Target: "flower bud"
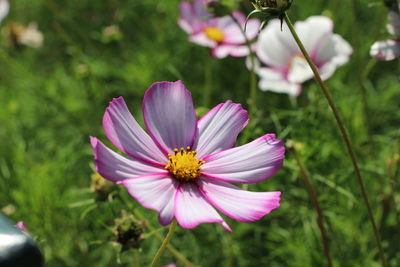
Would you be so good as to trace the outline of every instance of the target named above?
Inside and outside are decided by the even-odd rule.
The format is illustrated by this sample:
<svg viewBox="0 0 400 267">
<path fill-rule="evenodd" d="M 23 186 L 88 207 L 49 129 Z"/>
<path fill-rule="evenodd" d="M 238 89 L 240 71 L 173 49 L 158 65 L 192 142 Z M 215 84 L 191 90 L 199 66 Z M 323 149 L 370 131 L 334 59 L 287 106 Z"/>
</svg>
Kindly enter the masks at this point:
<svg viewBox="0 0 400 267">
<path fill-rule="evenodd" d="M 275 17 L 279 17 L 282 16 L 285 11 L 289 9 L 291 5 L 293 0 L 252 0 L 252 3 L 256 10 L 263 12 Z"/>
<path fill-rule="evenodd" d="M 122 252 L 132 248 L 136 249 L 140 248 L 141 243 L 144 238 L 143 232 L 144 232 L 143 228 L 140 222 L 139 222 L 131 215 L 127 215 L 126 211 L 122 211 L 122 217 L 115 220 L 115 232 L 117 245 L 118 244 L 122 246 Z"/>
<path fill-rule="evenodd" d="M 95 193 L 98 201 L 105 201 L 113 190 L 115 189 L 114 184 L 110 182 L 104 178 L 98 173 L 96 172 L 91 175 L 91 191 Z"/>
</svg>

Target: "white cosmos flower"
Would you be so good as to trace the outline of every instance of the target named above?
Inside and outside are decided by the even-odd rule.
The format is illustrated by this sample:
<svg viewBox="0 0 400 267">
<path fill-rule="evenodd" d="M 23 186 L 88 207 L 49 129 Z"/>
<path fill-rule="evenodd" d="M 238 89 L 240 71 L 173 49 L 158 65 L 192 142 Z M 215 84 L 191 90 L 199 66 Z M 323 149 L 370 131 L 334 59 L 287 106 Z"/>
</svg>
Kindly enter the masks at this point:
<svg viewBox="0 0 400 267">
<path fill-rule="evenodd" d="M 380 60 L 389 61 L 395 59 L 400 56 L 400 14 L 394 11 L 390 11 L 388 16 L 389 22 L 387 29 L 389 33 L 395 37 L 394 39 L 390 39 L 381 41 L 376 41 L 371 47 L 370 51 L 370 55 Z M 400 8 L 400 0 L 399 1 L 399 10 Z"/>
<path fill-rule="evenodd" d="M 301 84 L 314 76 L 311 69 L 308 65 L 300 50 L 297 46 L 286 24 L 284 24 L 281 31 L 281 22 L 278 20 L 272 20 L 261 32 L 259 38 L 256 53 L 260 61 L 267 66 L 256 67 L 256 71 L 260 77 L 259 86 L 261 90 L 282 93 L 286 93 L 297 97 L 301 91 Z M 317 66 L 322 78 L 325 80 L 332 76 L 336 68 L 348 62 L 352 49 L 348 42 L 343 39 L 340 35 L 333 33 L 333 21 L 327 17 L 321 16 L 313 16 L 304 21 L 300 21 L 295 24 L 295 28 L 299 36 L 313 61 Z"/>
<path fill-rule="evenodd" d="M 8 1 L 6 0 L 0 0 L 0 22 L 6 17 L 9 11 L 10 6 L 9 5 Z"/>
</svg>

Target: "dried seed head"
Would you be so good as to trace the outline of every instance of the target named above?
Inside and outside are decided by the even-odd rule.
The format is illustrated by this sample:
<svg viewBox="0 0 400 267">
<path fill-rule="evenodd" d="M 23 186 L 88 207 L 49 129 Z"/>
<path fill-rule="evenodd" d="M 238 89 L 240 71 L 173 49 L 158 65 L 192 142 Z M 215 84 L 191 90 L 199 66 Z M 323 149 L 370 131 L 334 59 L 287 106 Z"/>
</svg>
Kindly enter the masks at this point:
<svg viewBox="0 0 400 267">
<path fill-rule="evenodd" d="M 144 237 L 143 233 L 144 231 L 141 223 L 135 219 L 132 215 L 127 215 L 126 211 L 122 211 L 121 218 L 115 219 L 115 230 L 114 230 L 116 237 L 116 243 L 122 246 L 122 252 L 132 248 L 136 249 L 140 248 L 140 245 Z"/>
</svg>

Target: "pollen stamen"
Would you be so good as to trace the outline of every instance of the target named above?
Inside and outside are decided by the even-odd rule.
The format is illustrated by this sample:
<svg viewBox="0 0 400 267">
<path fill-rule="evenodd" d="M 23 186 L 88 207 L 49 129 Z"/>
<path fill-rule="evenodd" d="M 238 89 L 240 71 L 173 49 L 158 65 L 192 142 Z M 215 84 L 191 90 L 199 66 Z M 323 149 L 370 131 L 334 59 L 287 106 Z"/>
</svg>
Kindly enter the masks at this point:
<svg viewBox="0 0 400 267">
<path fill-rule="evenodd" d="M 222 42 L 224 39 L 224 33 L 219 29 L 215 27 L 208 27 L 204 29 L 204 31 L 205 35 L 212 40 L 213 40 L 218 43 Z"/>
<path fill-rule="evenodd" d="M 196 156 L 197 152 L 195 151 L 191 151 L 191 148 L 189 146 L 185 148 L 181 147 L 180 149 L 174 148 L 174 155 L 168 154 L 168 163 L 165 167 L 175 178 L 188 181 L 189 180 L 194 179 L 199 177 L 201 169 L 200 166 L 206 162 L 202 159 L 198 160 Z"/>
</svg>

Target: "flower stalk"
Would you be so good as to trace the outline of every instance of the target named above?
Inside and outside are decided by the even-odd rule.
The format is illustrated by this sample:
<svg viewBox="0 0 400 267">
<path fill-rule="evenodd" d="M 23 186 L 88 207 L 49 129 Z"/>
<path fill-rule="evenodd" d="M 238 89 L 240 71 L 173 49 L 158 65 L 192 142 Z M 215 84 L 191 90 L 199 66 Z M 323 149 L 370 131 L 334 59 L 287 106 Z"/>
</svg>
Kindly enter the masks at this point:
<svg viewBox="0 0 400 267">
<path fill-rule="evenodd" d="M 187 267 L 195 267 L 195 265 L 186 258 L 174 247 L 170 244 L 167 244 L 166 248 L 171 254 L 173 256 L 183 264 Z M 145 227 L 149 230 L 148 231 L 152 233 L 159 241 L 163 242 L 164 239 L 163 238 L 161 234 L 153 227 L 149 221 L 146 221 Z M 139 210 L 135 210 L 135 213 L 140 219 L 145 220 L 145 217 L 141 214 Z"/>
<path fill-rule="evenodd" d="M 211 99 L 213 87 L 213 79 L 212 60 L 211 56 L 208 56 L 206 60 L 205 70 L 204 74 L 205 84 L 205 89 L 203 97 L 203 106 L 207 108 L 210 106 Z"/>
<path fill-rule="evenodd" d="M 249 110 L 250 118 L 254 118 L 256 110 L 257 104 L 257 79 L 255 71 L 255 55 L 251 47 L 250 41 L 246 34 L 245 30 L 237 19 L 231 14 L 230 16 L 240 29 L 244 37 L 249 51 L 250 67 L 250 93 Z M 248 138 L 245 138 L 246 142 Z"/>
<path fill-rule="evenodd" d="M 176 219 L 175 218 L 172 222 L 168 233 L 164 239 L 153 260 L 152 259 L 151 267 L 156 267 L 159 260 L 163 253 L 167 247 L 168 244 L 174 233 L 177 223 Z"/>
<path fill-rule="evenodd" d="M 289 17 L 285 11 L 284 19 L 288 26 L 290 31 L 308 63 L 314 74 L 317 82 L 321 88 L 325 97 L 327 100 L 332 111 L 348 151 L 348 153 L 351 159 L 356 176 L 368 214 L 371 223 L 378 248 L 382 266 L 386 267 L 388 266 L 386 260 L 383 248 L 381 243 L 381 239 L 372 210 L 368 196 L 366 190 L 363 178 L 360 171 L 352 143 L 343 122 L 332 96 L 328 88 L 322 79 L 319 73 L 317 68 L 313 62 L 304 46 L 296 32 L 294 27 Z"/>
<path fill-rule="evenodd" d="M 325 257 L 326 257 L 328 267 L 332 267 L 333 265 L 329 247 L 329 242 L 326 231 L 324 227 L 324 221 L 321 207 L 318 200 L 317 193 L 312 183 L 307 170 L 302 161 L 296 148 L 296 144 L 292 142 L 290 144 L 288 141 L 288 146 L 291 150 L 293 154 L 299 168 L 300 174 L 303 179 L 305 185 L 309 194 L 311 201 L 316 213 L 317 217 L 317 224 L 320 231 L 321 237 L 321 241 L 323 248 Z"/>
</svg>

